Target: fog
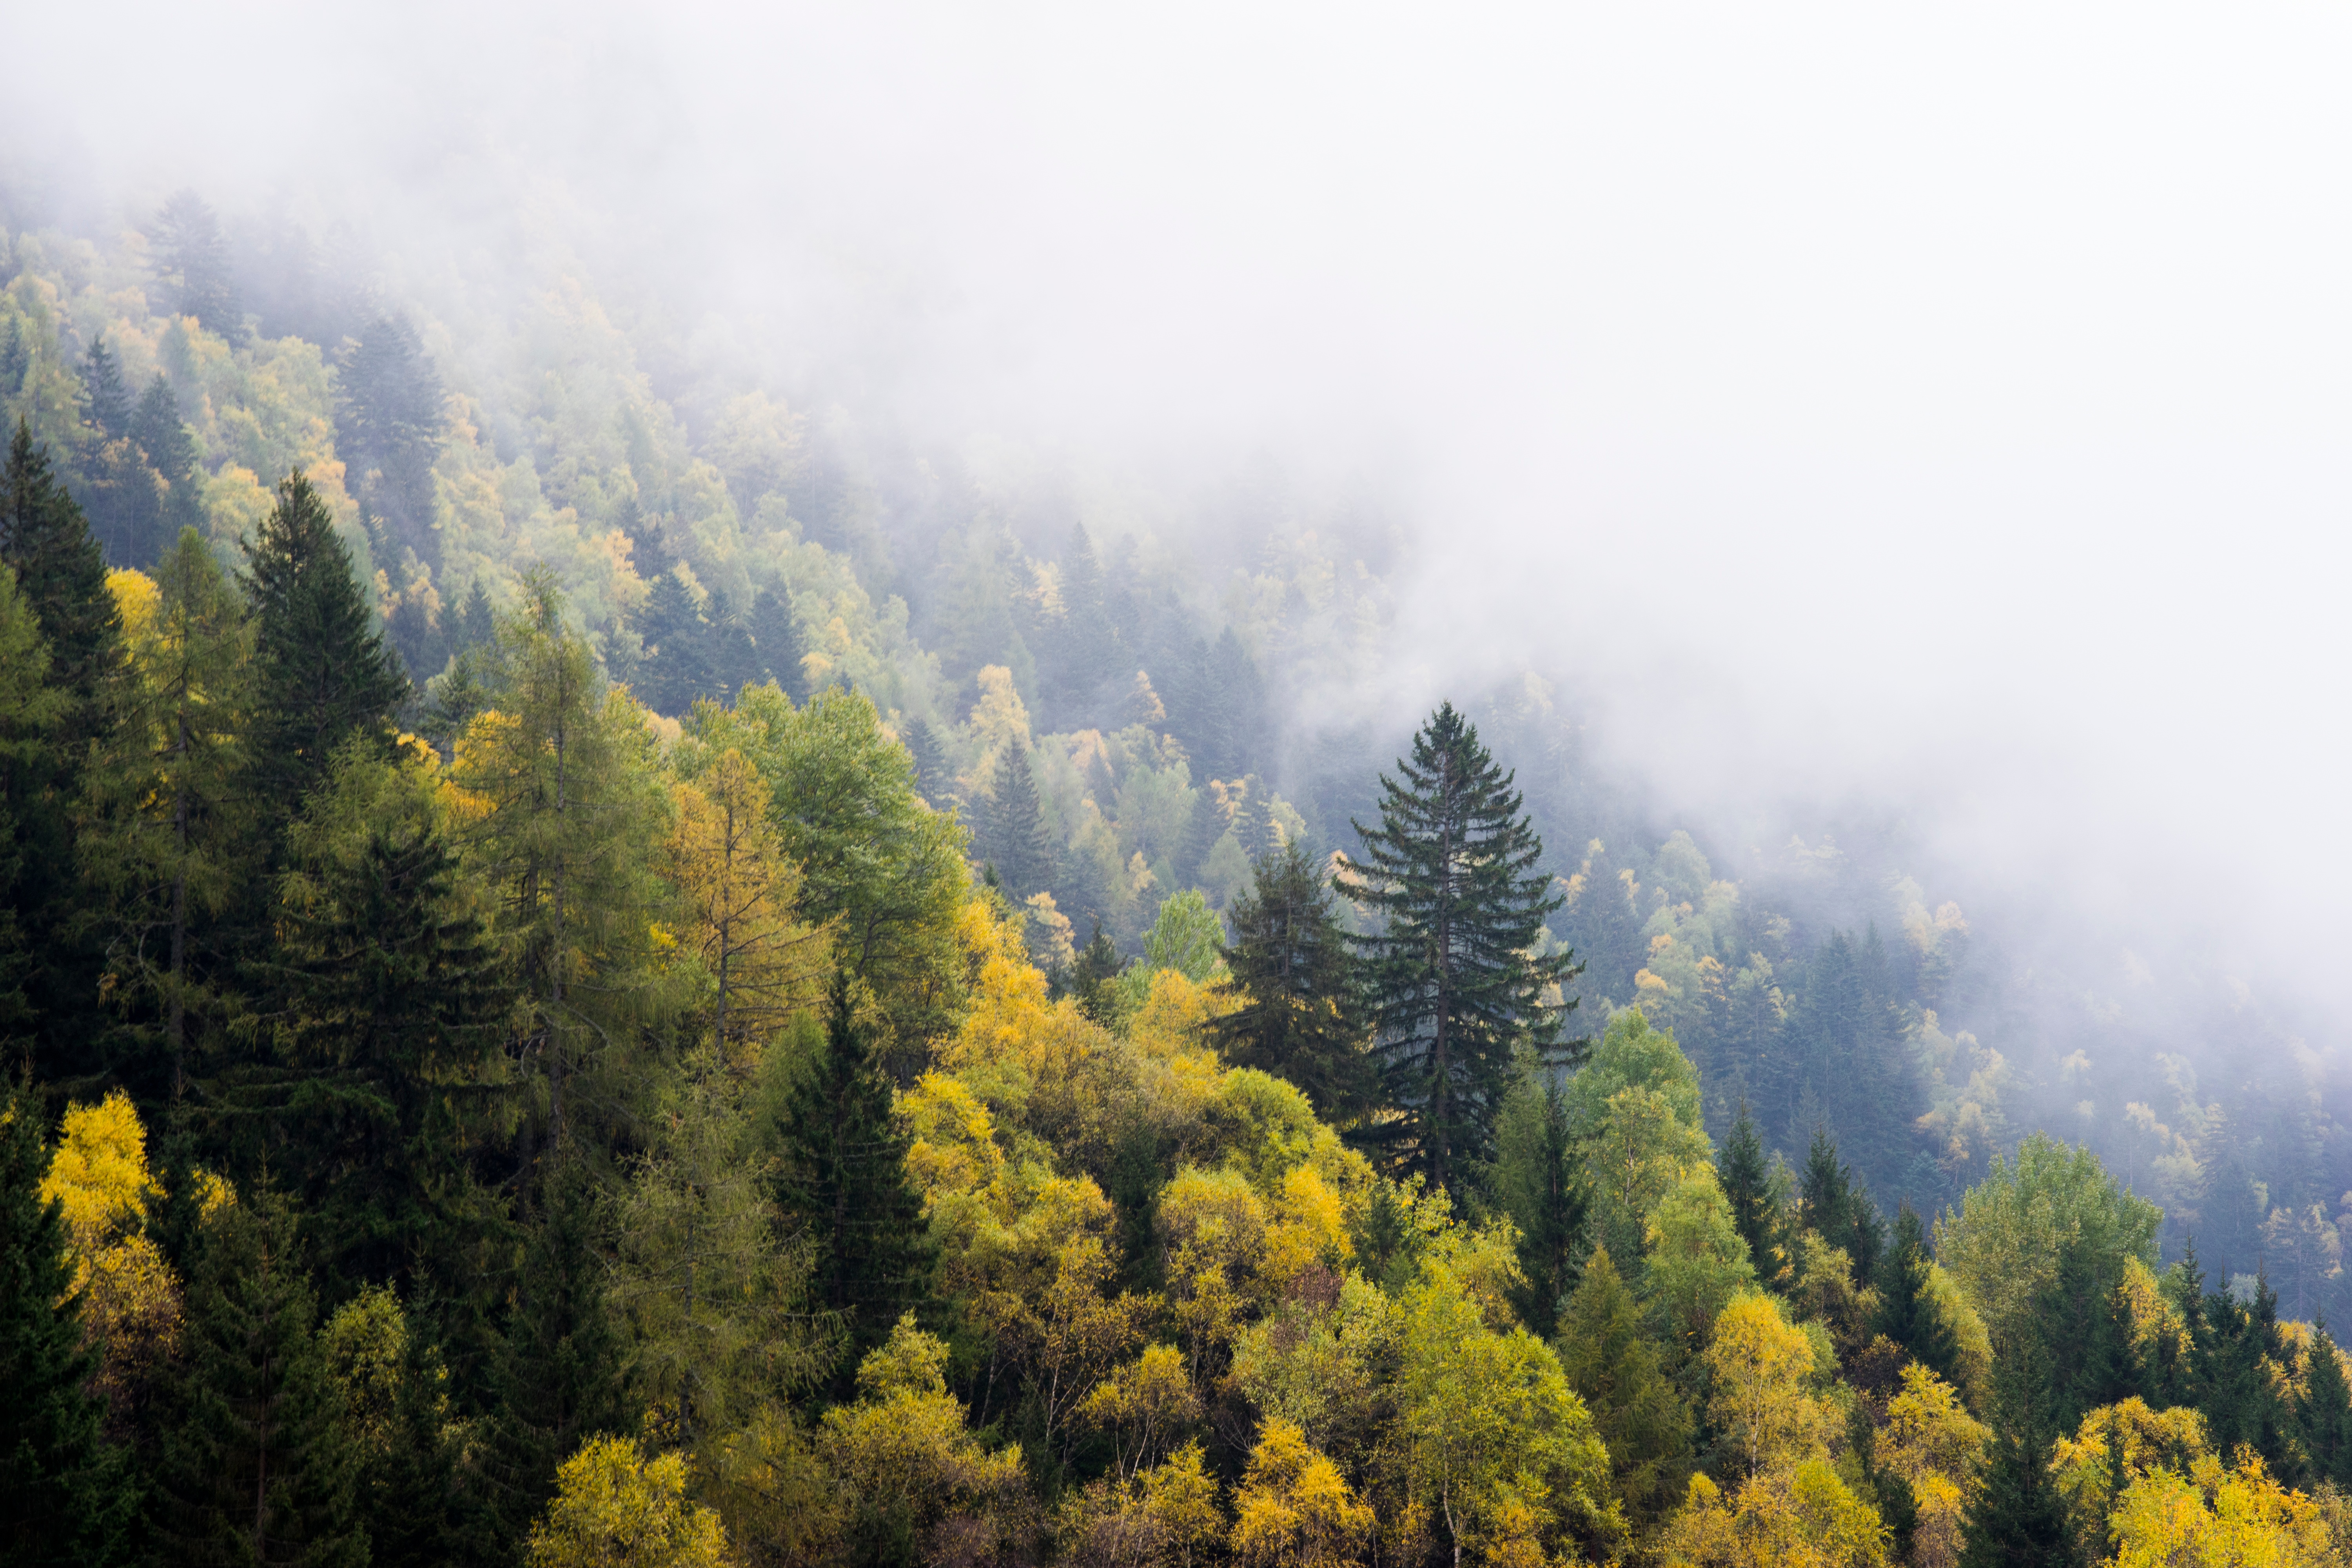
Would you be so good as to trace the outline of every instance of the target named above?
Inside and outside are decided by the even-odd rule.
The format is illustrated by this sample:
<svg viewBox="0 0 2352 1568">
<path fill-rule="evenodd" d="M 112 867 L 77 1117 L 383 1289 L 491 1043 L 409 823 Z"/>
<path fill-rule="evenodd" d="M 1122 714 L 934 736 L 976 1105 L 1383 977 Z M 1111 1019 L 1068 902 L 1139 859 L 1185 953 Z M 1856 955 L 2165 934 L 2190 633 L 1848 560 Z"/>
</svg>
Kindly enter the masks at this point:
<svg viewBox="0 0 2352 1568">
<path fill-rule="evenodd" d="M 431 298 L 572 256 L 661 321 L 681 363 L 832 400 L 949 440 L 986 434 L 1070 463 L 1162 477 L 1272 457 L 1307 486 L 1373 494 L 1412 539 L 1404 636 L 1381 689 L 1401 707 L 1528 665 L 1568 678 L 1608 759 L 1700 818 L 1862 800 L 1895 814 L 1969 885 L 2045 894 L 2129 940 L 2210 943 L 2231 963 L 2325 985 L 2352 825 L 2341 804 L 2352 252 L 2348 17 L 2339 7 L 1420 6 L 1281 7 L 384 7 L 364 17 L 297 5 L 48 8 L 11 20 L 23 90 L 2 110 L 7 180 L 76 220 L 123 224 L 186 183 L 223 207 L 352 224 L 402 286 Z"/>
</svg>

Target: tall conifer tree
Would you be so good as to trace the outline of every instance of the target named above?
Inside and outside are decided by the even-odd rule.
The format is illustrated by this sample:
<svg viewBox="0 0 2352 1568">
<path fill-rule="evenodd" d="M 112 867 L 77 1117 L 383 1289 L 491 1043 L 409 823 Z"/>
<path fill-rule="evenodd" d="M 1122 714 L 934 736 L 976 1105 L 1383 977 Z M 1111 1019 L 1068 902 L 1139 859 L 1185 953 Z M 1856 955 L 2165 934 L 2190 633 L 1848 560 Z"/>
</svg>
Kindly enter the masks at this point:
<svg viewBox="0 0 2352 1568">
<path fill-rule="evenodd" d="M 1337 1126 L 1355 1121 L 1369 1109 L 1375 1086 L 1373 1063 L 1366 1052 L 1367 1030 L 1347 941 L 1319 868 L 1294 844 L 1258 859 L 1253 890 L 1237 898 L 1230 913 L 1233 939 L 1223 950 L 1230 975 L 1217 989 L 1234 1007 L 1211 1022 L 1211 1035 L 1229 1062 L 1281 1076 L 1307 1091 L 1319 1116 Z"/>
<path fill-rule="evenodd" d="M 1873 1328 L 1947 1382 L 1958 1382 L 1959 1346 L 1953 1329 L 1945 1319 L 1929 1288 L 1931 1266 L 1922 1219 L 1907 1202 L 1899 1209 L 1893 1243 L 1882 1260 L 1878 1288 L 1881 1302 Z"/>
<path fill-rule="evenodd" d="M 1513 1305 L 1532 1333 L 1549 1339 L 1567 1295 L 1578 1283 L 1584 1258 L 1589 1191 L 1570 1127 L 1565 1092 L 1556 1075 L 1546 1071 L 1522 1083 L 1507 1105 L 1498 1131 L 1499 1157 L 1490 1180 L 1494 1199 L 1516 1224 L 1523 1283 L 1512 1289 Z"/>
<path fill-rule="evenodd" d="M 202 529 L 206 519 L 200 491 L 202 477 L 193 436 L 181 419 L 176 396 L 160 371 L 141 398 L 131 417 L 131 436 L 165 487 L 159 529 L 148 552 L 131 563 L 142 567 L 187 528 Z"/>
<path fill-rule="evenodd" d="M 1717 1181 L 1731 1206 L 1735 1225 L 1747 1246 L 1759 1279 L 1769 1282 L 1778 1276 L 1777 1260 L 1773 1258 L 1775 1220 L 1770 1193 L 1770 1174 L 1761 1141 L 1746 1100 L 1739 1102 L 1734 1124 L 1717 1156 Z"/>
<path fill-rule="evenodd" d="M 994 865 L 1003 884 L 1017 901 L 1049 887 L 1055 878 L 1056 859 L 1028 756 L 1021 747 L 1008 743 L 1002 752 L 993 781 L 993 795 L 989 806 L 985 851 Z"/>
<path fill-rule="evenodd" d="M 1536 866 L 1543 850 L 1512 782 L 1448 701 L 1423 726 L 1394 779 L 1382 774 L 1380 826 L 1355 824 L 1364 852 L 1343 874 L 1339 890 L 1381 917 L 1381 929 L 1360 940 L 1389 1105 L 1398 1113 L 1376 1135 L 1391 1166 L 1419 1172 L 1453 1192 L 1492 1155 L 1495 1117 L 1517 1070 L 1516 1053 L 1526 1048 L 1549 1064 L 1577 1060 L 1581 1051 L 1557 1039 L 1560 1021 L 1574 1003 L 1550 1001 L 1546 994 L 1578 973 L 1570 953 L 1530 958 L 1545 917 L 1563 906 Z"/>
<path fill-rule="evenodd" d="M 390 741 L 390 718 L 408 696 L 408 684 L 395 655 L 384 643 L 353 574 L 350 554 L 335 530 L 331 513 L 299 468 L 278 487 L 277 503 L 246 549 L 247 563 L 242 578 L 255 630 L 255 713 L 250 747 L 251 787 L 266 807 L 286 821 L 325 777 L 335 751 L 355 733 Z"/>
</svg>

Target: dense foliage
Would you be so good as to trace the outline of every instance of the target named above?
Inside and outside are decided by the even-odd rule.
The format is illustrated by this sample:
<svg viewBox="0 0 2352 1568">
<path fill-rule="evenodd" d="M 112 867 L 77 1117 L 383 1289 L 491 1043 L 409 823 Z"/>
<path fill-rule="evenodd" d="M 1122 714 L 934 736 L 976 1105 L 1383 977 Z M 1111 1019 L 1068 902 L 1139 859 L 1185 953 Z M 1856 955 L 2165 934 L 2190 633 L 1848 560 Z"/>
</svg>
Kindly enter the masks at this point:
<svg viewBox="0 0 2352 1568">
<path fill-rule="evenodd" d="M 2350 1306 L 2333 1198 L 2352 1182 L 2323 1093 L 2292 1076 L 2203 1089 L 2184 1058 L 2094 1058 L 2073 1034 L 1961 916 L 1867 853 L 1706 851 L 1598 780 L 1539 682 L 1435 711 L 1411 735 L 1289 723 L 1387 634 L 1377 552 L 1293 519 L 1215 593 L 1131 531 L 1108 544 L 971 466 L 893 469 L 856 431 L 740 390 L 677 414 L 576 279 L 518 330 L 388 310 L 380 292 L 247 279 L 215 216 L 179 196 L 137 247 L 1 234 L 0 395 L 13 429 L 0 538 L 0 1022 L 12 1081 L 0 1139 L 0 1533 L 11 1562 L 1117 1563 L 2331 1562 L 2352 1548 L 2352 1369 L 2318 1322 Z"/>
</svg>

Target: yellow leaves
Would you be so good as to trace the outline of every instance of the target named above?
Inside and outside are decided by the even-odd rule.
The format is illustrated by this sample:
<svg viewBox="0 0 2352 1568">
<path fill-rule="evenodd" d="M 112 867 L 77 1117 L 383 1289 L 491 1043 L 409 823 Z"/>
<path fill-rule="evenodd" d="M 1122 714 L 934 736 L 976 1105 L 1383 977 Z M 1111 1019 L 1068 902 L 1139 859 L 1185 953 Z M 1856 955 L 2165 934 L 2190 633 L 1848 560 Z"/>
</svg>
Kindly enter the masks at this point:
<svg viewBox="0 0 2352 1568">
<path fill-rule="evenodd" d="M 1276 1205 L 1277 1221 L 1269 1227 L 1261 1276 L 1276 1295 L 1288 1295 L 1291 1286 L 1310 1269 L 1320 1268 L 1335 1275 L 1354 1256 L 1342 1204 L 1314 1166 L 1302 1164 L 1285 1174 Z"/>
<path fill-rule="evenodd" d="M 935 1071 L 927 1071 L 898 1101 L 898 1111 L 906 1118 L 913 1136 L 907 1161 L 912 1176 L 934 1202 L 939 1195 L 972 1193 L 995 1182 L 1005 1158 L 994 1142 L 992 1119 L 984 1104 L 961 1081 Z"/>
<path fill-rule="evenodd" d="M 590 1440 L 559 1469 L 557 1494 L 530 1532 L 527 1559 L 531 1568 L 721 1568 L 731 1561 L 717 1513 L 686 1500 L 687 1467 L 675 1451 L 647 1459 L 632 1438 L 600 1436 Z"/>
<path fill-rule="evenodd" d="M 2160 1468 L 2183 1473 L 2210 1450 L 2203 1416 L 2187 1406 L 2156 1411 L 2137 1395 L 2118 1404 L 2088 1411 L 2074 1436 L 2059 1436 L 2050 1468 L 2079 1541 L 2095 1550 L 2105 1544 L 2096 1539 L 2103 1521 L 2108 1520 L 2116 1502 L 2113 1492 L 2118 1449 L 2126 1484 Z"/>
<path fill-rule="evenodd" d="M 59 1143 L 38 1194 L 41 1200 L 58 1199 L 79 1251 L 94 1253 L 116 1234 L 143 1220 L 148 1195 L 161 1195 L 152 1178 L 145 1157 L 143 1127 L 127 1093 L 117 1089 L 96 1106 L 74 1105 L 66 1112 Z"/>
<path fill-rule="evenodd" d="M 941 1053 L 950 1069 L 1013 1061 L 1025 1066 L 1054 1023 L 1045 976 L 1028 961 L 1016 917 L 1001 911 L 989 899 L 978 895 L 966 901 L 957 916 L 955 933 L 967 969 L 968 1011 L 959 1032 Z"/>
<path fill-rule="evenodd" d="M 1881 1467 L 1903 1477 L 1911 1489 L 1916 1510 L 1913 1557 L 1920 1568 L 1948 1568 L 1959 1559 L 1963 1511 L 1977 1485 L 1979 1455 L 1990 1434 L 1961 1405 L 1957 1390 L 1915 1362 L 1902 1369 L 1902 1391 L 1889 1402 L 1887 1424 L 1877 1437 L 1877 1458 Z"/>
<path fill-rule="evenodd" d="M 120 616 L 125 645 L 135 647 L 142 645 L 154 636 L 160 606 L 160 589 L 154 581 L 141 571 L 131 569 L 110 569 L 106 573 L 105 585 Z"/>
<path fill-rule="evenodd" d="M 1671 1568 L 1876 1568 L 1886 1562 L 1886 1533 L 1874 1510 L 1854 1497 L 1827 1462 L 1810 1458 L 1799 1464 L 1757 1473 L 1742 1483 L 1734 1500 L 1727 1504 L 1717 1486 L 1703 1474 L 1693 1476 L 1684 1506 L 1670 1521 L 1659 1543 L 1661 1559 Z"/>
<path fill-rule="evenodd" d="M 1338 1568 L 1357 1563 L 1370 1540 L 1374 1521 L 1371 1509 L 1356 1499 L 1333 1462 L 1309 1447 L 1297 1425 L 1271 1417 L 1265 1424 L 1235 1499 L 1235 1521 L 1228 1539 L 1235 1560 L 1250 1568 Z"/>
<path fill-rule="evenodd" d="M 996 1535 L 1006 1533 L 1024 1496 L 1024 1475 L 1017 1446 L 991 1455 L 969 1430 L 963 1408 L 944 1387 L 946 1347 L 916 1327 L 910 1315 L 900 1319 L 886 1346 L 869 1354 L 860 1368 L 858 1402 L 826 1411 L 819 1442 L 851 1510 L 902 1511 L 918 1526 L 959 1515 Z"/>
<path fill-rule="evenodd" d="M 1113 1434 L 1117 1447 L 1114 1469 L 1120 1480 L 1133 1479 L 1172 1443 L 1175 1434 L 1199 1419 L 1202 1412 L 1181 1351 L 1171 1344 L 1149 1345 L 1139 1357 L 1097 1385 L 1082 1405 L 1079 1415 L 1090 1426 Z"/>
<path fill-rule="evenodd" d="M 1828 1414 L 1804 1386 L 1816 1363 L 1813 1348 L 1803 1330 L 1787 1321 L 1777 1300 L 1766 1294 L 1752 1292 L 1735 1299 L 1719 1315 L 1706 1359 L 1715 1379 L 1708 1412 L 1752 1476 L 1818 1456 L 1831 1426 Z"/>
<path fill-rule="evenodd" d="M 2241 1448 L 2235 1468 L 2225 1468 L 2217 1458 L 2206 1454 L 2190 1462 L 2187 1477 L 2167 1467 L 2134 1479 L 2116 1507 L 2110 1521 L 2116 1568 L 2301 1568 L 2335 1562 L 2328 1528 L 2316 1504 L 2302 1494 L 2282 1489 L 2252 1449 Z"/>
</svg>

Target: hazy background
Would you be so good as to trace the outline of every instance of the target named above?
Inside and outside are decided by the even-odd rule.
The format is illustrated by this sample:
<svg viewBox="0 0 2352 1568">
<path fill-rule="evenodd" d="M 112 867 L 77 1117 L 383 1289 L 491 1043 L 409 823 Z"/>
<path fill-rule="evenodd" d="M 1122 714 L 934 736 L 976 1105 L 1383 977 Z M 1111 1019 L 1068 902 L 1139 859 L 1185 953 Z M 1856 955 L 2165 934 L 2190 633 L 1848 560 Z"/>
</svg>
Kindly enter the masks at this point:
<svg viewBox="0 0 2352 1568">
<path fill-rule="evenodd" d="M 1752 826 L 1783 802 L 1866 802 L 1906 821 L 1972 885 L 2049 898 L 2130 942 L 2202 942 L 2336 1009 L 2336 916 L 2352 836 L 2342 796 L 2347 473 L 2352 18 L 2337 6 L 1267 6 L 509 7 L 51 6 L 10 20 L 20 68 L 0 117 L 0 174 L 74 220 L 130 222 L 188 183 L 229 213 L 285 208 L 323 231 L 339 220 L 423 297 L 575 257 L 689 363 L 959 439 L 984 434 L 1082 465 L 1161 476 L 1273 459 L 1305 484 L 1374 496 L 1412 539 L 1407 640 L 1382 696 L 1410 710 L 1441 689 L 1533 664 L 1570 675 L 1603 748 L 1686 812 Z"/>
</svg>

